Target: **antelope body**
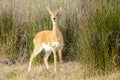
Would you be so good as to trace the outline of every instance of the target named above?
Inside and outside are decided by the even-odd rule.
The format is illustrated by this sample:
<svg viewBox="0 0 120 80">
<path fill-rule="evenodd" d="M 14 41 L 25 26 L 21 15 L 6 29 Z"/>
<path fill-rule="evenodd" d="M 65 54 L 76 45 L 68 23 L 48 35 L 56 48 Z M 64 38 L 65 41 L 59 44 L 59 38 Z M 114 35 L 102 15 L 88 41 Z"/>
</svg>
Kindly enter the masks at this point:
<svg viewBox="0 0 120 80">
<path fill-rule="evenodd" d="M 51 52 L 53 52 L 54 58 L 54 71 L 56 71 L 56 61 L 57 63 L 56 55 L 58 50 L 59 60 L 59 62 L 62 63 L 62 51 L 64 43 L 63 39 L 63 35 L 62 34 L 59 30 L 57 24 L 57 16 L 60 12 L 61 9 L 55 10 L 56 11 L 51 11 L 49 7 L 47 7 L 47 9 L 51 17 L 51 18 L 53 25 L 53 29 L 51 30 L 45 30 L 37 33 L 33 41 L 34 45 L 34 49 L 32 55 L 31 53 L 30 61 L 28 69 L 28 73 L 30 71 L 31 65 L 33 60 L 38 54 L 39 53 L 43 50 L 45 51 L 44 62 L 46 66 L 47 69 L 49 69 L 48 60 L 49 55 L 50 57 Z"/>
</svg>

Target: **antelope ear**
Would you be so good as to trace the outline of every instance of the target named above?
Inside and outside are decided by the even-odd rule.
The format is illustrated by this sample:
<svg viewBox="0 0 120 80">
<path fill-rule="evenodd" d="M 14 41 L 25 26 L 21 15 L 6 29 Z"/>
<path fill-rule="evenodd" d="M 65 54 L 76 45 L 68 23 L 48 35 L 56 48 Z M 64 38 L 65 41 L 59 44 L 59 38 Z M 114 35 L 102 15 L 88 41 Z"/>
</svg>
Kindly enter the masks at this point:
<svg viewBox="0 0 120 80">
<path fill-rule="evenodd" d="M 48 6 L 47 9 L 47 10 L 51 15 L 51 10 Z"/>
<path fill-rule="evenodd" d="M 59 9 L 57 9 L 58 14 L 61 14 L 62 10 L 62 7 L 59 7 Z"/>
</svg>

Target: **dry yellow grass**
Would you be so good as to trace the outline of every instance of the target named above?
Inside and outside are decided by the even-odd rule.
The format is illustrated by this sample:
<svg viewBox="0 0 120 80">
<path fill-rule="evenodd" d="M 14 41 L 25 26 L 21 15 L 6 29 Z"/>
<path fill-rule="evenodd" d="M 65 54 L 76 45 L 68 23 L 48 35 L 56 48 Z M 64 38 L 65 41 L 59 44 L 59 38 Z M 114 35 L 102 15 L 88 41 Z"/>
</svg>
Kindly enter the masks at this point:
<svg viewBox="0 0 120 80">
<path fill-rule="evenodd" d="M 61 65 L 58 65 L 58 68 L 56 73 L 52 72 L 54 71 L 54 67 L 53 64 L 50 64 L 50 69 L 51 69 L 48 73 L 45 69 L 45 66 L 41 65 L 37 66 L 32 66 L 31 72 L 28 74 L 27 72 L 28 64 L 18 65 L 6 65 L 0 66 L 0 80 L 78 80 L 82 78 L 81 75 L 82 77 L 82 69 L 81 71 L 82 66 L 79 66 L 81 65 L 75 62 L 67 62 L 69 63 L 65 63 Z"/>
<path fill-rule="evenodd" d="M 61 65 L 58 65 L 57 71 L 56 73 L 52 71 L 55 70 L 52 68 L 54 68 L 53 64 L 50 64 L 50 70 L 48 73 L 45 69 L 45 66 L 43 65 L 33 66 L 31 71 L 28 75 L 27 70 L 28 64 L 19 65 L 21 64 L 15 65 L 0 65 L 0 80 L 120 80 L 120 74 L 119 72 L 104 76 L 98 76 L 90 77 L 91 72 L 87 72 L 85 71 L 85 67 L 81 66 L 79 63 L 75 62 L 68 62 Z"/>
</svg>

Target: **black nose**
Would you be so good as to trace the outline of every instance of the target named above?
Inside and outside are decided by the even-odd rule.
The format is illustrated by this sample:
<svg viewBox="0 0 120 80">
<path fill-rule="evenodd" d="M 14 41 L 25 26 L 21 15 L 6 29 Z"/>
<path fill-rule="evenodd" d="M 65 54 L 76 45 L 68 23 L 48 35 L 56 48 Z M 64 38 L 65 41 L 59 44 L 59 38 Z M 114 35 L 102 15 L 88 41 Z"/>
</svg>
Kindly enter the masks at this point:
<svg viewBox="0 0 120 80">
<path fill-rule="evenodd" d="M 54 21 L 56 18 L 53 18 Z"/>
</svg>

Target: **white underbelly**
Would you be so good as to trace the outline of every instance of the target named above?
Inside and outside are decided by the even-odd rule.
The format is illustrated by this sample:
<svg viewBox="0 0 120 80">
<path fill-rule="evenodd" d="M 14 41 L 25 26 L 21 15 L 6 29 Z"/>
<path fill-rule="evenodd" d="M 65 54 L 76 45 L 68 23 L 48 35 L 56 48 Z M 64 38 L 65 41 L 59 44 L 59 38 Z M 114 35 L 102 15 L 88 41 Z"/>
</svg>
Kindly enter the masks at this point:
<svg viewBox="0 0 120 80">
<path fill-rule="evenodd" d="M 50 51 L 52 47 L 51 46 L 44 43 L 42 43 L 42 48 L 45 50 Z"/>
<path fill-rule="evenodd" d="M 44 43 L 42 43 L 42 47 L 43 49 L 48 51 L 52 49 L 50 48 L 54 48 L 52 47 L 59 49 L 61 46 L 62 45 L 58 42 L 53 42 L 52 45 L 48 45 Z"/>
</svg>

